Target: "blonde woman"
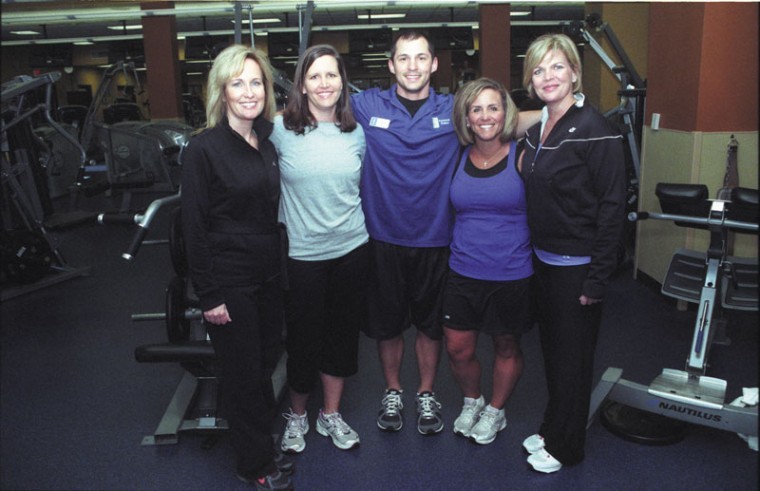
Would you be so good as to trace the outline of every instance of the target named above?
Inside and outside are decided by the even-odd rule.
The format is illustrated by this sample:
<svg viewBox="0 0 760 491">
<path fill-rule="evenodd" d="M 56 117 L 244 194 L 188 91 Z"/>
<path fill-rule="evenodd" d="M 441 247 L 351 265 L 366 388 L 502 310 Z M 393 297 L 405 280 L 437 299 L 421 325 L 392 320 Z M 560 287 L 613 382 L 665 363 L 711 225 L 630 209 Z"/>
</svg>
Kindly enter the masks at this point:
<svg viewBox="0 0 760 491">
<path fill-rule="evenodd" d="M 231 441 L 237 457 L 237 476 L 260 489 L 292 489 L 290 475 L 294 467 L 275 455 L 271 426 L 275 403 L 269 374 L 276 364 L 281 338 L 283 301 L 280 281 L 281 245 L 277 217 L 279 202 L 279 171 L 277 154 L 269 138 L 275 106 L 272 85 L 272 72 L 265 54 L 246 46 L 234 45 L 222 51 L 215 60 L 208 77 L 207 127 L 191 140 L 183 156 L 182 187 L 182 222 L 189 263 L 189 272 L 219 364 L 222 402 L 229 424 Z"/>
<path fill-rule="evenodd" d="M 530 311 L 530 279 L 533 272 L 523 183 L 516 168 L 517 143 L 515 137 L 518 111 L 502 84 L 487 77 L 468 82 L 456 95 L 452 121 L 461 144 L 466 145 L 451 184 L 450 199 L 455 214 L 449 271 L 443 302 L 444 333 L 450 366 L 464 397 L 463 408 L 454 423 L 453 433 L 469 438 L 479 444 L 490 444 L 507 425 L 505 406 L 522 373 L 523 359 L 519 337 L 532 326 Z M 476 353 L 479 334 L 491 337 L 493 348 L 492 384 L 488 402 L 484 397 L 481 385 L 482 368 Z"/>
<path fill-rule="evenodd" d="M 617 248 L 623 227 L 625 194 L 622 136 L 612 128 L 601 114 L 587 104 L 581 90 L 582 69 L 577 48 L 569 37 L 558 33 L 537 38 L 529 47 L 524 64 L 524 84 L 531 94 L 546 103 L 541 122 L 528 130 L 520 165 L 526 189 L 529 228 L 535 256 L 535 302 L 539 307 L 539 326 L 549 398 L 538 433 L 527 438 L 523 445 L 530 454 L 527 461 L 535 470 L 546 473 L 556 472 L 564 465 L 574 465 L 583 460 L 595 348 L 600 325 L 605 288 L 617 265 Z"/>
</svg>

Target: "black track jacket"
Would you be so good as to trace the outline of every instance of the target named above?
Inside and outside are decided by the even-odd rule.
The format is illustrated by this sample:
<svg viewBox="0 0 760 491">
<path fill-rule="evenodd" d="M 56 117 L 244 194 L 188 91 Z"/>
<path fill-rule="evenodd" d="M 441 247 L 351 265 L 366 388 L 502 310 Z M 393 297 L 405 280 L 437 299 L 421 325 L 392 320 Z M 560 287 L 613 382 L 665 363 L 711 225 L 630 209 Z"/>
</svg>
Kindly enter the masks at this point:
<svg viewBox="0 0 760 491">
<path fill-rule="evenodd" d="M 588 276 L 582 288 L 582 294 L 594 298 L 603 298 L 606 284 L 617 267 L 617 254 L 622 232 L 625 208 L 625 166 L 621 136 L 596 109 L 587 105 L 573 105 L 557 123 L 539 150 L 541 123 L 531 127 L 527 132 L 521 173 L 526 185 L 528 219 L 532 243 L 538 248 L 552 253 L 576 256 L 591 256 L 591 261 Z"/>
</svg>

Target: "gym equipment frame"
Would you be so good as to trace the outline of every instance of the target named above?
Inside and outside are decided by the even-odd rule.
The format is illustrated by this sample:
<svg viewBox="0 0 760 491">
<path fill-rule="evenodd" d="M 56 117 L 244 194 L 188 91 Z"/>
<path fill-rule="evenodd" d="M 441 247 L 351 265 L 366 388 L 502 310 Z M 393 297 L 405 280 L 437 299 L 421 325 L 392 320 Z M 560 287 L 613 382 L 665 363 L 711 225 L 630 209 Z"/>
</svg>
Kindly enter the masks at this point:
<svg viewBox="0 0 760 491">
<path fill-rule="evenodd" d="M 213 446 L 216 434 L 228 429 L 228 421 L 218 416 L 218 383 L 215 351 L 201 322 L 202 314 L 188 281 L 184 276 L 186 268 L 178 210 L 175 206 L 172 210 L 169 245 L 176 274 L 166 288 L 165 309 L 163 313 L 132 314 L 132 321 L 165 321 L 168 342 L 138 346 L 134 351 L 135 360 L 140 363 L 179 363 L 185 371 L 155 431 L 142 439 L 142 446 L 178 444 L 180 432 L 194 432 L 209 435 L 202 445 L 204 449 Z M 97 220 L 102 224 L 135 224 L 137 229 L 127 251 L 121 257 L 128 261 L 134 261 L 141 244 L 147 244 L 146 237 L 153 221 L 160 210 L 167 206 L 178 204 L 181 197 L 181 189 L 177 194 L 154 200 L 143 214 L 101 214 Z M 271 376 L 273 391 L 278 400 L 283 392 L 286 382 L 286 354 L 283 353 Z"/>
<path fill-rule="evenodd" d="M 85 152 L 76 139 L 58 124 L 51 115 L 54 85 L 61 77 L 60 72 L 51 72 L 36 77 L 18 76 L 2 85 L 2 157 L 0 161 L 0 195 L 9 206 L 0 208 L 0 215 L 3 269 L 11 282 L 16 281 L 21 285 L 3 290 L 0 298 L 4 300 L 69 279 L 89 274 L 90 267 L 75 268 L 67 263 L 54 238 L 49 234 L 45 224 L 46 202 L 49 206 L 49 194 L 46 184 L 40 184 L 34 170 L 45 166 L 50 160 L 50 148 L 46 149 L 45 158 L 35 152 L 35 141 L 31 135 L 32 117 L 41 112 L 50 127 L 78 152 L 80 163 L 84 162 Z M 44 102 L 33 104 L 32 95 L 44 89 Z M 36 162 L 37 157 L 45 163 Z M 16 213 L 10 208 L 11 203 Z"/>
<path fill-rule="evenodd" d="M 726 245 L 729 231 L 758 232 L 758 191 L 744 188 L 733 188 L 730 200 L 708 200 L 708 187 L 701 185 L 659 183 L 656 190 L 664 213 L 639 212 L 628 214 L 631 221 L 650 219 L 675 221 L 676 225 L 708 229 L 710 233 L 710 245 L 705 254 L 680 248 L 674 255 L 662 287 L 663 294 L 698 305 L 691 346 L 684 371 L 666 368 L 648 387 L 622 378 L 622 368 L 607 368 L 591 395 L 588 427 L 592 423 L 603 401 L 607 399 L 637 409 L 682 421 L 751 436 L 758 436 L 758 407 L 738 407 L 724 403 L 727 381 L 706 375 L 711 344 L 719 342 L 727 344 L 724 331 L 725 322 L 720 315 L 722 308 L 752 311 L 758 311 L 758 260 L 727 256 Z"/>
</svg>

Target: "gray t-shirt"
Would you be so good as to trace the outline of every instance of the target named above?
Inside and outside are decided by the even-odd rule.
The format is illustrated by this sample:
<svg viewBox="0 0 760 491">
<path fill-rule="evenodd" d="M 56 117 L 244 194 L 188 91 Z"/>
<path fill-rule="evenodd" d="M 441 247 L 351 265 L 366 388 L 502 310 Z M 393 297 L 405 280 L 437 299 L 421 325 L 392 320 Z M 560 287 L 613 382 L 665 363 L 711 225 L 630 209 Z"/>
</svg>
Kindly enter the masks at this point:
<svg viewBox="0 0 760 491">
<path fill-rule="evenodd" d="M 298 135 L 284 128 L 282 116 L 278 115 L 274 121 L 274 129 L 271 139 L 279 155 L 281 179 L 281 198 L 278 219 L 287 226 L 289 241 L 289 258 L 311 261 L 332 259 L 343 256 L 368 241 L 367 233 L 359 193 L 361 166 L 366 147 L 364 132 L 360 125 L 351 133 L 342 133 L 338 127 L 329 123 L 321 123 L 314 129 L 307 129 L 304 135 Z"/>
</svg>

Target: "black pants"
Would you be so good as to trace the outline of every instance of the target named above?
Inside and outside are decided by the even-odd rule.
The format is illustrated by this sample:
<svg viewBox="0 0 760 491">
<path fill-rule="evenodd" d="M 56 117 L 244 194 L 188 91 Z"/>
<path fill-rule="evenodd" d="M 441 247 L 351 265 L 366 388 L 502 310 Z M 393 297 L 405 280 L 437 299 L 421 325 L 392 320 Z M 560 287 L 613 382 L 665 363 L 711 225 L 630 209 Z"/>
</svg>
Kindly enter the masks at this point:
<svg viewBox="0 0 760 491">
<path fill-rule="evenodd" d="M 206 323 L 221 371 L 220 377 L 221 405 L 229 424 L 231 442 L 237 456 L 237 472 L 247 477 L 261 477 L 275 471 L 272 425 L 276 405 L 271 380 L 271 376 L 279 356 L 283 323 L 282 310 L 282 292 L 278 281 L 265 284 L 242 288 L 223 288 L 223 294 L 232 322 L 221 326 Z"/>
<path fill-rule="evenodd" d="M 588 270 L 588 266 L 552 266 L 535 259 L 535 290 L 541 341 L 549 398 L 539 433 L 544 437 L 546 450 L 564 465 L 573 465 L 583 460 L 589 406 L 593 380 L 593 367 L 595 350 L 601 320 L 602 304 L 598 303 L 590 306 L 582 306 L 579 301 L 582 285 Z"/>
<path fill-rule="evenodd" d="M 369 251 L 366 243 L 341 257 L 328 260 L 312 261 L 288 260 L 288 272 L 290 287 L 287 295 L 286 310 L 288 333 L 287 348 L 288 352 L 287 375 L 289 387 L 300 394 L 308 394 L 316 387 L 320 373 L 338 377 L 350 377 L 358 371 L 358 349 L 360 328 L 366 323 L 367 283 L 369 264 Z"/>
</svg>

